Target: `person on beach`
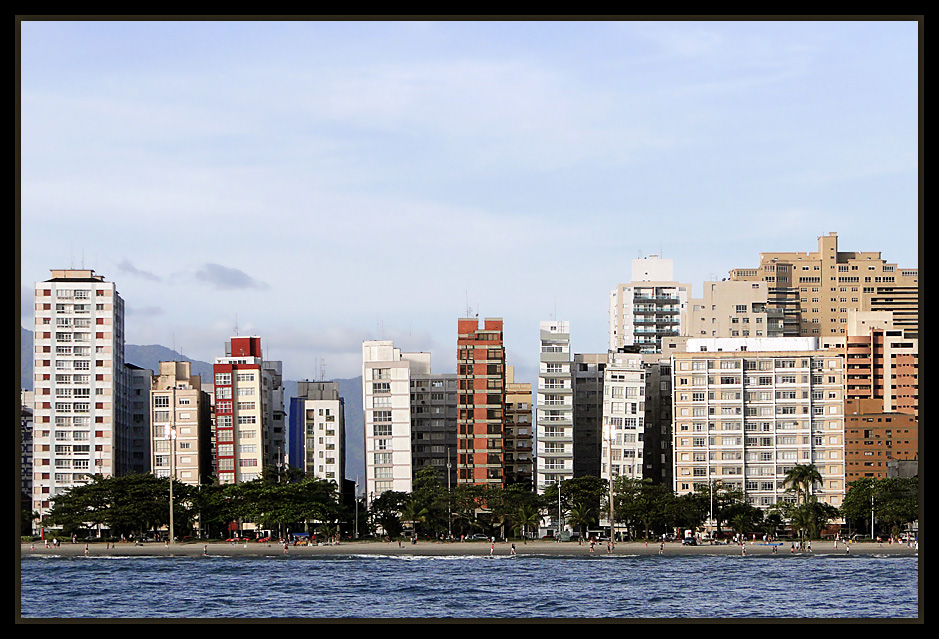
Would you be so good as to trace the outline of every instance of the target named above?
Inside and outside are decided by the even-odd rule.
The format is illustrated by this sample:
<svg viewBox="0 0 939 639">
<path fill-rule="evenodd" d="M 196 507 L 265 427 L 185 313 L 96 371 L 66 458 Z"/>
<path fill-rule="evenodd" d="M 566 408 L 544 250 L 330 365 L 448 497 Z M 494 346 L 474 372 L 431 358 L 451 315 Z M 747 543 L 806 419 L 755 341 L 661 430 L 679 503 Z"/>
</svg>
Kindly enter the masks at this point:
<svg viewBox="0 0 939 639">
<path fill-rule="evenodd" d="M 87 556 L 89 548 L 88 549 L 88 545 L 86 542 L 84 549 L 84 555 Z"/>
<path fill-rule="evenodd" d="M 516 555 L 516 550 L 515 545 L 516 544 L 512 543 L 511 548 L 511 555 Z"/>
</svg>

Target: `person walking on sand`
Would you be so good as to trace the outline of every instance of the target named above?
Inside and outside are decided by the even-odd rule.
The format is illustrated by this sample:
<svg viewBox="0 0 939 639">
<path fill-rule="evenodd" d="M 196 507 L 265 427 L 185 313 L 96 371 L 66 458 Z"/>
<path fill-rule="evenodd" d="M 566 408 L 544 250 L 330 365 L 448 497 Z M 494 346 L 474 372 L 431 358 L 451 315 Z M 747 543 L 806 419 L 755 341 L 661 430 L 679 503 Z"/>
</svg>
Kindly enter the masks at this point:
<svg viewBox="0 0 939 639">
<path fill-rule="evenodd" d="M 516 555 L 516 550 L 515 545 L 513 542 L 511 545 L 511 555 Z"/>
<path fill-rule="evenodd" d="M 86 542 L 84 549 L 84 555 L 87 556 L 88 554 L 89 548 L 87 543 Z"/>
<path fill-rule="evenodd" d="M 490 551 L 489 555 L 492 556 L 494 549 L 494 541 L 491 541 L 490 544 Z"/>
</svg>

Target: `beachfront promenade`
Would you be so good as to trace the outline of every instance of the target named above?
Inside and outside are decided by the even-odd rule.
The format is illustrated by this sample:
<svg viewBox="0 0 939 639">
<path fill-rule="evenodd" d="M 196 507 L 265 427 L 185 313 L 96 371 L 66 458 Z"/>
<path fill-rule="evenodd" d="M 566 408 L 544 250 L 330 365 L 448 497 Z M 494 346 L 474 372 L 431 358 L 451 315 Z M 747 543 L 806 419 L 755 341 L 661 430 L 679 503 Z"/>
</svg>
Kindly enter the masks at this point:
<svg viewBox="0 0 939 639">
<path fill-rule="evenodd" d="M 210 543 L 190 542 L 167 545 L 158 541 L 136 545 L 130 542 L 107 544 L 103 542 L 87 544 L 66 542 L 57 547 L 45 547 L 44 542 L 21 543 L 21 555 L 98 556 L 272 556 L 378 555 L 399 556 L 452 556 L 456 555 L 501 556 L 511 555 L 513 543 L 515 555 L 589 556 L 622 555 L 675 555 L 686 556 L 722 554 L 748 556 L 773 555 L 773 547 L 758 540 L 744 544 L 684 546 L 678 542 L 638 542 L 616 543 L 611 553 L 605 543 L 597 543 L 592 549 L 588 543 L 539 541 L 519 542 L 474 542 L 423 541 L 413 544 L 408 542 L 350 541 L 332 545 L 290 546 L 286 547 L 276 542 L 220 542 Z M 859 542 L 847 545 L 830 541 L 812 541 L 811 550 L 793 550 L 789 541 L 777 546 L 775 556 L 804 555 L 880 555 L 917 556 L 918 549 L 902 543 Z"/>
</svg>

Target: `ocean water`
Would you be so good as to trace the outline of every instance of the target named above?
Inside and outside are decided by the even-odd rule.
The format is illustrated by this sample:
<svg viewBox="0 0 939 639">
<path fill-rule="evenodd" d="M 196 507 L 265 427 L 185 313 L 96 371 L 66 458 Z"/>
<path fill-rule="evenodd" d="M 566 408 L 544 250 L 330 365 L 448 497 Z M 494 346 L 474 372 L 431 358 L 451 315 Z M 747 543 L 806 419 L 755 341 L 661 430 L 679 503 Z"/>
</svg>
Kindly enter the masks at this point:
<svg viewBox="0 0 939 639">
<path fill-rule="evenodd" d="M 918 617 L 918 558 L 889 556 L 598 556 L 594 557 L 514 556 L 381 557 L 352 555 L 320 557 L 22 557 L 20 574 L 21 618 L 33 618 L 396 619 L 416 618 L 521 619 L 849 618 L 901 619 Z"/>
</svg>

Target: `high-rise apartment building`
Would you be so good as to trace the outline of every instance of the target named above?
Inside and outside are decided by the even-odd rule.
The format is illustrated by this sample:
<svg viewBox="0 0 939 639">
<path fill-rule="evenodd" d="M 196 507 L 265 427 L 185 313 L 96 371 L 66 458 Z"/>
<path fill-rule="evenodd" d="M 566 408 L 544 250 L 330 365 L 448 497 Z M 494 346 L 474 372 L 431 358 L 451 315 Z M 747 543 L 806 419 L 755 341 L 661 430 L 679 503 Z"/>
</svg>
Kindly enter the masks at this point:
<svg viewBox="0 0 939 639">
<path fill-rule="evenodd" d="M 44 515 L 57 494 L 88 482 L 94 473 L 108 477 L 124 475 L 127 467 L 126 380 L 124 361 L 124 303 L 115 285 L 90 270 L 51 270 L 51 279 L 35 284 L 33 375 L 33 444 L 32 510 Z"/>
<path fill-rule="evenodd" d="M 291 398 L 290 404 L 288 433 L 289 445 L 288 463 L 293 468 L 302 470 L 307 476 L 334 482 L 341 488 L 345 473 L 345 423 L 344 400 L 340 394 L 339 383 L 334 381 L 298 381 L 297 386 L 297 397 Z"/>
<path fill-rule="evenodd" d="M 366 495 L 369 501 L 386 491 L 411 492 L 413 483 L 411 404 L 411 378 L 430 374 L 430 353 L 404 353 L 389 340 L 368 340 L 363 343 L 363 368 L 362 372 L 364 424 L 364 441 L 366 481 Z"/>
<path fill-rule="evenodd" d="M 844 398 L 845 373 L 843 348 L 819 349 L 816 338 L 688 339 L 685 352 L 672 353 L 674 441 L 674 489 L 679 495 L 693 491 L 695 485 L 719 481 L 725 486 L 743 491 L 750 504 L 765 508 L 783 500 L 795 500 L 784 484 L 786 473 L 797 464 L 815 464 L 823 479 L 813 492 L 819 500 L 840 508 L 845 491 Z"/>
<path fill-rule="evenodd" d="M 602 433 L 601 443 L 600 476 L 607 480 L 618 476 L 636 479 L 643 479 L 644 434 L 645 428 L 645 395 L 646 391 L 645 372 L 640 353 L 618 351 L 610 354 L 604 373 Z"/>
<path fill-rule="evenodd" d="M 572 379 L 573 385 L 573 423 L 574 477 L 599 477 L 602 440 L 603 394 L 604 373 L 608 362 L 609 353 L 595 354 L 580 354 L 574 353 Z"/>
<path fill-rule="evenodd" d="M 457 447 L 458 381 L 456 374 L 434 374 L 415 371 L 410 377 L 411 465 L 415 476 L 422 468 L 433 467 L 437 472 L 441 485 L 453 487 L 457 483 L 456 466 Z"/>
<path fill-rule="evenodd" d="M 768 305 L 768 283 L 761 281 L 704 281 L 702 298 L 692 298 L 688 304 L 688 322 L 682 334 L 691 337 L 773 337 L 784 336 L 783 311 Z"/>
<path fill-rule="evenodd" d="M 660 352 L 662 337 L 684 334 L 687 322 L 688 300 L 692 292 L 691 285 L 673 281 L 672 260 L 653 255 L 648 257 L 632 260 L 632 282 L 617 285 L 610 293 L 609 320 L 609 352 L 615 352 L 624 347 L 638 346 L 642 353 Z"/>
<path fill-rule="evenodd" d="M 150 473 L 152 466 L 152 438 L 150 426 L 151 407 L 150 394 L 153 371 L 125 362 L 126 378 L 126 399 L 123 403 L 126 414 L 124 420 L 127 424 L 125 440 L 127 444 L 127 473 Z"/>
<path fill-rule="evenodd" d="M 846 482 L 849 488 L 852 481 L 864 478 L 880 479 L 896 475 L 897 462 L 915 462 L 918 458 L 919 439 L 917 418 L 910 414 L 884 411 L 883 404 L 878 398 L 848 399 L 846 403 L 845 434 Z"/>
<path fill-rule="evenodd" d="M 848 332 L 845 341 L 847 365 L 846 400 L 874 399 L 882 402 L 881 412 L 891 413 L 895 412 L 918 416 L 918 389 L 919 375 L 918 358 L 919 342 L 918 338 L 906 336 L 894 320 L 893 313 L 885 311 L 869 312 L 848 311 Z"/>
<path fill-rule="evenodd" d="M 866 311 L 892 311 L 898 328 L 908 337 L 917 337 L 919 329 L 919 304 L 918 269 L 902 268 L 881 258 L 880 252 L 839 252 L 837 233 L 818 237 L 818 251 L 809 253 L 793 252 L 760 252 L 760 265 L 756 268 L 730 270 L 730 279 L 737 281 L 765 281 L 768 286 L 768 307 L 783 312 L 785 336 L 807 336 L 846 335 L 849 310 Z"/>
<path fill-rule="evenodd" d="M 537 464 L 536 489 L 539 494 L 543 493 L 546 486 L 574 478 L 574 403 L 571 366 L 570 331 L 568 321 L 554 321 L 540 322 L 540 359 L 538 385 L 536 399 L 537 450 L 536 457 Z"/>
<path fill-rule="evenodd" d="M 202 389 L 201 376 L 191 374 L 191 363 L 187 361 L 164 361 L 159 363 L 159 372 L 150 377 L 149 401 L 152 427 L 149 466 L 157 477 L 172 477 L 179 482 L 192 485 L 201 485 L 211 481 L 210 396 Z"/>
<path fill-rule="evenodd" d="M 458 322 L 457 359 L 459 386 L 458 444 L 457 481 L 462 484 L 505 486 L 504 455 L 505 357 L 503 337 L 503 320 L 499 318 L 485 318 L 481 327 L 477 318 L 460 318 Z"/>
<path fill-rule="evenodd" d="M 506 382 L 504 455 L 507 485 L 517 484 L 534 488 L 534 459 L 533 454 L 534 430 L 532 403 L 532 383 L 514 382 L 514 367 L 506 365 Z"/>
<path fill-rule="evenodd" d="M 262 358 L 261 337 L 236 337 L 226 343 L 226 356 L 216 358 L 213 366 L 214 378 L 216 457 L 218 481 L 222 484 L 241 483 L 259 478 L 266 467 L 282 471 L 287 452 L 283 425 L 285 412 L 283 406 L 283 391 L 280 375 L 281 362 L 268 362 Z"/>
</svg>

